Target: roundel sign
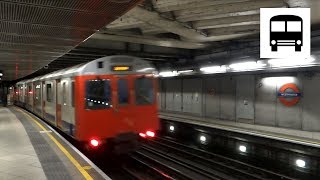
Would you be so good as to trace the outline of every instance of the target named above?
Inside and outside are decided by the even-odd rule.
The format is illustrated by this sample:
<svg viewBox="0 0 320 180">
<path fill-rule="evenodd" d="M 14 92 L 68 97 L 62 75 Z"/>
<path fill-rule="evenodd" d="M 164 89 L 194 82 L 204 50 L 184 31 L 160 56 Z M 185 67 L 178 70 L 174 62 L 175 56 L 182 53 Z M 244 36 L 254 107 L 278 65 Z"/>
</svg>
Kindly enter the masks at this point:
<svg viewBox="0 0 320 180">
<path fill-rule="evenodd" d="M 301 93 L 296 84 L 290 83 L 283 85 L 279 90 L 278 95 L 278 99 L 279 97 L 280 102 L 286 106 L 290 107 L 296 105 L 299 101 L 301 97 Z"/>
</svg>

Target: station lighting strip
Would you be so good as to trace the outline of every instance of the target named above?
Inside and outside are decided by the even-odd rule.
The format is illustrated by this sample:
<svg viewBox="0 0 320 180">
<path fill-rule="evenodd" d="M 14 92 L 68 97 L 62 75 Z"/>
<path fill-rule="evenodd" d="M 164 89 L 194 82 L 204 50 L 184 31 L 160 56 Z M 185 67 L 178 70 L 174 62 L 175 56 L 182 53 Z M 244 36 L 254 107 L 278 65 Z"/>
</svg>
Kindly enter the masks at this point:
<svg viewBox="0 0 320 180">
<path fill-rule="evenodd" d="M 204 145 L 210 144 L 209 143 L 209 135 L 205 134 L 201 132 L 200 131 L 198 138 L 199 136 L 199 142 Z M 238 150 L 240 154 L 244 154 L 249 153 L 249 151 L 246 145 L 242 144 L 239 144 L 237 147 Z M 298 158 L 295 161 L 295 165 L 300 168 L 306 168 L 306 161 L 302 159 Z M 172 124 L 168 126 L 168 132 L 173 133 L 175 133 L 176 129 L 176 127 Z"/>
<path fill-rule="evenodd" d="M 251 61 L 235 63 L 228 65 L 221 65 L 209 66 L 201 67 L 200 70 L 201 74 L 216 74 L 221 73 L 236 72 L 257 71 L 261 70 L 280 69 L 295 68 L 304 67 L 308 67 L 320 65 L 320 61 L 319 63 L 314 56 L 310 56 L 309 58 L 299 58 L 277 59 L 261 60 L 255 61 Z M 190 70 L 172 71 L 164 71 L 159 73 L 160 78 L 161 77 L 172 77 L 182 75 L 195 74 L 196 72 L 195 70 L 191 69 Z"/>
</svg>

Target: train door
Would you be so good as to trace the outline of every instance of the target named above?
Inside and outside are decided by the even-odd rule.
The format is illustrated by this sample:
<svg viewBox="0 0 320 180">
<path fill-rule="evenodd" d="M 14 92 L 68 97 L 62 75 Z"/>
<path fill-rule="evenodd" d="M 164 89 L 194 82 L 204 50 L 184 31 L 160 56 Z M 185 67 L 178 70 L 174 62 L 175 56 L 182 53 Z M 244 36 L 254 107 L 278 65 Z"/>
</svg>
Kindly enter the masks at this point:
<svg viewBox="0 0 320 180">
<path fill-rule="evenodd" d="M 134 122 L 135 122 L 132 115 L 130 115 L 130 108 L 129 108 L 133 92 L 131 91 L 130 90 L 130 81 L 129 77 L 126 76 L 116 77 L 116 90 L 117 94 L 115 100 L 116 98 L 114 105 L 114 109 L 117 119 L 119 119 L 119 122 L 121 122 L 120 128 L 124 131 L 132 131 L 134 126 Z"/>
<path fill-rule="evenodd" d="M 61 110 L 62 106 L 61 107 L 62 99 L 61 95 L 62 91 L 62 88 L 60 79 L 56 80 L 56 126 L 60 128 L 62 128 L 62 108 Z"/>
<path fill-rule="evenodd" d="M 42 117 L 44 118 L 46 113 L 45 110 L 46 103 L 45 102 L 46 96 L 47 96 L 45 91 L 46 89 L 45 85 L 45 81 L 43 81 L 42 84 Z"/>
</svg>

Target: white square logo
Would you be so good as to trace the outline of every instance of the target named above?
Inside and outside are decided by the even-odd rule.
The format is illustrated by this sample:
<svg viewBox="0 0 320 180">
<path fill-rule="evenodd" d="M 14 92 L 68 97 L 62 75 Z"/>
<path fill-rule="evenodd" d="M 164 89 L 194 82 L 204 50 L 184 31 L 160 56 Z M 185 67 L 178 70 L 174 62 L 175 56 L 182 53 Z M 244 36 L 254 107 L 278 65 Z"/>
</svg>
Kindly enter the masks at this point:
<svg viewBox="0 0 320 180">
<path fill-rule="evenodd" d="M 284 58 L 297 57 L 306 58 L 310 57 L 310 8 L 261 8 L 260 11 L 260 58 Z"/>
</svg>

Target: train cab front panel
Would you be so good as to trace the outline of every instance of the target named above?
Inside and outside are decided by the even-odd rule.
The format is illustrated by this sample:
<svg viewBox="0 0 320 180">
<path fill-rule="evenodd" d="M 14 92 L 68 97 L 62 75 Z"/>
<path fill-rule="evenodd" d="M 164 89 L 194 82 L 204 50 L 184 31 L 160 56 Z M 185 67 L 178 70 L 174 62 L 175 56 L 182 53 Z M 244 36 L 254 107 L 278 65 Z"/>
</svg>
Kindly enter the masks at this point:
<svg viewBox="0 0 320 180">
<path fill-rule="evenodd" d="M 138 60 L 126 59 L 126 62 L 117 62 L 113 63 L 108 61 L 96 61 L 88 67 L 84 68 L 84 72 L 96 72 L 93 74 L 85 73 L 75 77 L 75 94 L 76 96 L 75 105 L 77 123 L 76 121 L 76 138 L 83 142 L 93 142 L 93 144 L 106 143 L 113 143 L 130 141 L 138 138 L 139 134 L 143 134 L 150 137 L 154 136 L 155 131 L 159 129 L 159 120 L 158 120 L 156 96 L 157 84 L 156 79 L 151 72 L 145 72 L 153 69 Z M 103 69 L 99 71 L 99 67 L 105 67 Z M 101 62 L 104 64 L 101 66 Z"/>
</svg>

